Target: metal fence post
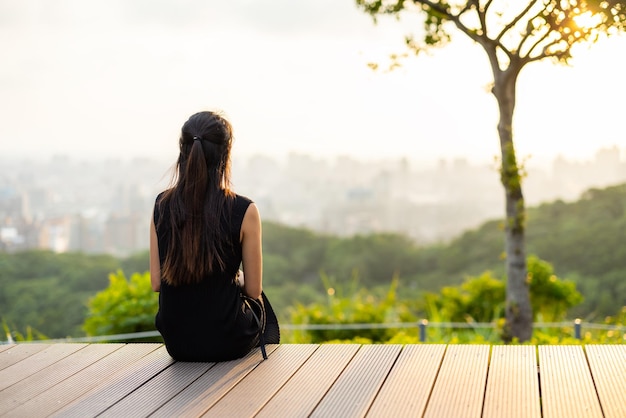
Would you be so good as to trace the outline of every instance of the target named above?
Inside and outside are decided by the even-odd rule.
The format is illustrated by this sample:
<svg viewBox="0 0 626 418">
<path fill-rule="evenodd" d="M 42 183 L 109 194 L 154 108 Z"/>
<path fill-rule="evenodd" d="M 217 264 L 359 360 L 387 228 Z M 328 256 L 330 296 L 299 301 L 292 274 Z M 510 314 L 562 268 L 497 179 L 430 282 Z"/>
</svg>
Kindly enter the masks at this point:
<svg viewBox="0 0 626 418">
<path fill-rule="evenodd" d="M 419 338 L 420 342 L 426 342 L 426 327 L 428 323 L 428 320 L 424 319 L 419 323 Z"/>
<path fill-rule="evenodd" d="M 576 339 L 580 340 L 582 339 L 581 332 L 581 327 L 582 329 L 581 323 L 582 323 L 581 319 L 575 319 L 574 324 L 574 335 Z"/>
</svg>

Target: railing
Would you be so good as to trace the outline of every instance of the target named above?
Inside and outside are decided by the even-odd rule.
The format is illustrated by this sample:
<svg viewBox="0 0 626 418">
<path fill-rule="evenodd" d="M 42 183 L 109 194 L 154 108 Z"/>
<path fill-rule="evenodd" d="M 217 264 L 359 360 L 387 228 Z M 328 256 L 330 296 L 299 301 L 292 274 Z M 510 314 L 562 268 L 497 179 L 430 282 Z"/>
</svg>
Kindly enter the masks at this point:
<svg viewBox="0 0 626 418">
<path fill-rule="evenodd" d="M 418 329 L 420 342 L 427 342 L 427 328 L 470 329 L 496 329 L 496 324 L 492 322 L 486 323 L 451 322 L 430 322 L 424 319 L 418 322 L 386 323 L 361 323 L 339 324 L 280 324 L 281 330 L 349 330 L 372 329 L 402 329 L 409 328 Z M 107 341 L 123 341 L 159 337 L 159 331 L 146 331 L 141 332 L 99 336 L 41 340 L 31 342 L 45 343 L 80 342 L 93 343 Z M 533 323 L 533 328 L 562 328 L 573 327 L 573 337 L 580 340 L 582 339 L 583 320 L 577 319 L 569 322 Z M 584 323 L 584 329 L 614 331 L 626 333 L 626 326 L 591 323 Z M 0 344 L 14 343 L 10 335 L 7 335 L 7 341 L 0 341 Z"/>
</svg>

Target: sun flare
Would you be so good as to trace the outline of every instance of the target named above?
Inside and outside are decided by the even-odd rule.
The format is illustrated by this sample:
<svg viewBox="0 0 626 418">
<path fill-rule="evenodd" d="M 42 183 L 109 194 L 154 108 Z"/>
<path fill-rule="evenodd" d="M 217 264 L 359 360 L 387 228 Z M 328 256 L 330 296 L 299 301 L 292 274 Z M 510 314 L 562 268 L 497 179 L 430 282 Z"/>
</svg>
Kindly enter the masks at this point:
<svg viewBox="0 0 626 418">
<path fill-rule="evenodd" d="M 599 14 L 594 14 L 588 11 L 573 17 L 573 19 L 577 26 L 582 29 L 588 29 L 596 27 L 600 23 L 602 18 Z"/>
</svg>

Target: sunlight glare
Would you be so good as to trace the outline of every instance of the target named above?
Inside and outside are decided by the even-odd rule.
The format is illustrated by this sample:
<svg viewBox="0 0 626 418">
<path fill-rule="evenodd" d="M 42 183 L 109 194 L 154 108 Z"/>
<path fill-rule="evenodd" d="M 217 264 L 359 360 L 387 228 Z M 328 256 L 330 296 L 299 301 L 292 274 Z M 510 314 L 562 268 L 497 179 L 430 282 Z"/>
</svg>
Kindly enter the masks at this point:
<svg viewBox="0 0 626 418">
<path fill-rule="evenodd" d="M 573 19 L 577 26 L 582 29 L 588 29 L 596 27 L 601 21 L 602 17 L 598 14 L 594 14 L 589 11 L 586 12 L 573 17 Z"/>
</svg>

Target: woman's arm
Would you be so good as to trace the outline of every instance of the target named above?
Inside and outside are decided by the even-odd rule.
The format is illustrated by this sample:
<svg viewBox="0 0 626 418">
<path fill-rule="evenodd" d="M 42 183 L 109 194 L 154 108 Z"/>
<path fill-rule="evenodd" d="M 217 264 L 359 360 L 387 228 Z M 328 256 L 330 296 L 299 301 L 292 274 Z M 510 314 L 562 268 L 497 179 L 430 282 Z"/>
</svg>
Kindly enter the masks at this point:
<svg viewBox="0 0 626 418">
<path fill-rule="evenodd" d="M 244 293 L 248 296 L 255 299 L 260 299 L 262 290 L 262 232 L 260 215 L 257 206 L 252 202 L 245 213 L 241 228 L 242 258 L 243 270 L 245 274 L 244 287 Z"/>
<path fill-rule="evenodd" d="M 161 280 L 160 273 L 160 263 L 159 256 L 158 241 L 154 222 L 154 218 L 152 218 L 150 226 L 150 272 L 151 284 L 153 291 L 158 292 L 160 291 Z"/>
</svg>

